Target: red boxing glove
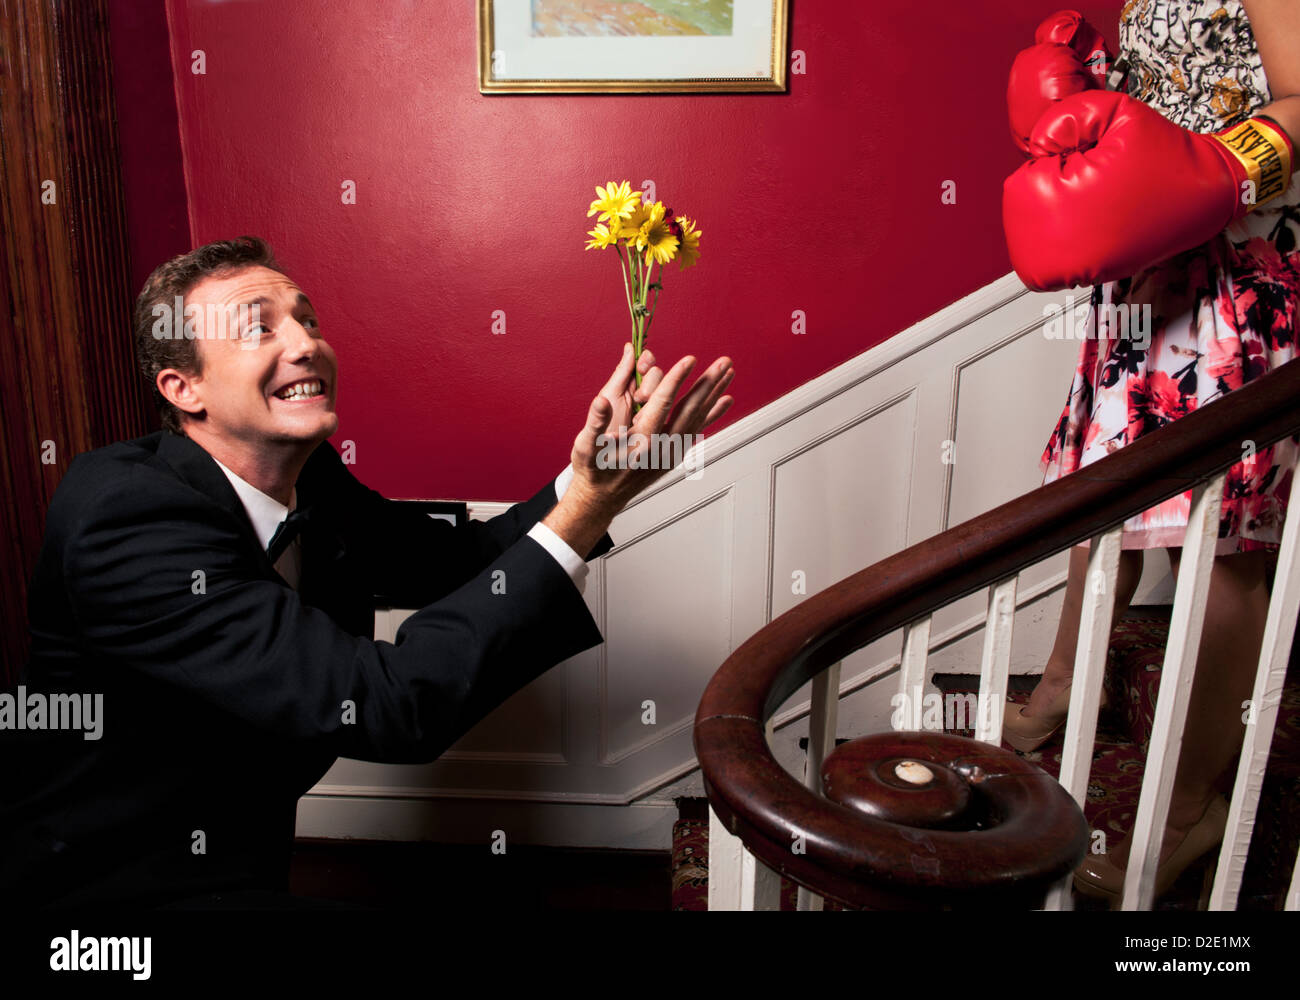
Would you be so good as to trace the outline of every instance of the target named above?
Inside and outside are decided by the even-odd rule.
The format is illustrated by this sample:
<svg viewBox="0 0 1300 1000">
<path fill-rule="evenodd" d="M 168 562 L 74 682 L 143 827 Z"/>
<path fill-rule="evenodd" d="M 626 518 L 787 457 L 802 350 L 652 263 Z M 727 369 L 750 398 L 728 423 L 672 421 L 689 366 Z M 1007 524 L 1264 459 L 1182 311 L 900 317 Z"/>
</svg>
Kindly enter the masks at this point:
<svg viewBox="0 0 1300 1000">
<path fill-rule="evenodd" d="M 1043 291 L 1120 279 L 1208 241 L 1238 217 L 1288 189 L 1294 153 L 1286 133 L 1268 118 L 1256 117 L 1219 133 L 1197 134 L 1177 126 L 1141 102 L 1117 91 L 1087 91 L 1059 101 L 1043 115 L 1029 137 L 1030 159 L 1004 182 L 1003 221 L 1013 267 L 1027 286 Z"/>
<path fill-rule="evenodd" d="M 1012 134 L 1022 151 L 1028 151 L 1028 136 L 1043 113 L 1054 103 L 1072 94 L 1094 89 L 1104 89 L 1113 59 L 1102 35 L 1075 11 L 1063 10 L 1051 15 L 1040 24 L 1035 35 L 1036 44 L 1021 51 L 1014 61 L 1008 83 L 1007 100 Z"/>
</svg>

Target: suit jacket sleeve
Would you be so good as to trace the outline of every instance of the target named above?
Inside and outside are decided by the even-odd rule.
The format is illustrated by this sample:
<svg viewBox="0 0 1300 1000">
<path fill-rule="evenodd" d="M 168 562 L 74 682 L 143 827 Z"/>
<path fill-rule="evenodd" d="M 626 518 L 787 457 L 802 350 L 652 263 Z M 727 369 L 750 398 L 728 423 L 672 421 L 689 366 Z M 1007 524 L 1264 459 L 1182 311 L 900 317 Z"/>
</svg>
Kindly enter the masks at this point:
<svg viewBox="0 0 1300 1000">
<path fill-rule="evenodd" d="M 356 480 L 327 442 L 313 459 L 319 463 L 317 470 L 335 495 L 344 498 L 349 510 L 348 521 L 362 533 L 374 588 L 401 607 L 420 607 L 437 600 L 470 579 L 517 542 L 556 505 L 557 500 L 552 480 L 530 499 L 516 504 L 492 519 L 453 526 L 445 520 L 432 518 L 411 504 L 390 500 Z M 588 561 L 601 556 L 614 546 L 607 533 L 587 556 Z"/>
<path fill-rule="evenodd" d="M 553 665 L 602 641 L 583 599 L 558 563 L 534 540 L 520 534 L 545 501 L 545 493 L 466 536 L 485 560 L 447 595 L 408 618 L 391 644 L 353 636 L 323 612 L 302 602 L 297 592 L 269 578 L 241 534 L 244 528 L 233 513 L 175 479 L 139 467 L 101 484 L 94 497 L 55 513 L 69 601 L 85 651 L 109 669 L 131 669 L 193 695 L 263 731 L 312 744 L 338 755 L 383 762 L 416 763 L 434 759 L 491 709 Z"/>
</svg>

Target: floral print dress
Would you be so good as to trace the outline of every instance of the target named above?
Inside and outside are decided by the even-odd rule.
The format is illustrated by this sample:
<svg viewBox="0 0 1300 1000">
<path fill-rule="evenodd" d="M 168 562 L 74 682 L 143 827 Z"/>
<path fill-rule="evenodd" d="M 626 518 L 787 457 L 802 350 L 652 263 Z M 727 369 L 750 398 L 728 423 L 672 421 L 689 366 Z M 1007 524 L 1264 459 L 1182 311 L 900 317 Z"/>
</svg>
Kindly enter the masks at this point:
<svg viewBox="0 0 1300 1000">
<path fill-rule="evenodd" d="M 1216 399 L 1295 357 L 1300 291 L 1300 183 L 1294 179 L 1285 193 L 1231 224 L 1211 241 L 1130 277 L 1093 287 L 1077 369 L 1064 410 L 1043 454 L 1044 482 L 1051 482 Z M 1121 14 L 1119 58 L 1108 84 L 1147 104 L 1175 123 L 1196 132 L 1218 131 L 1242 121 L 1272 99 L 1247 15 L 1239 0 L 1129 0 Z M 1249 454 L 1227 473 L 1217 554 L 1277 547 L 1300 439 L 1289 438 Z M 1180 547 L 1190 513 L 1190 492 L 1170 499 L 1126 521 L 1123 548 Z"/>
</svg>

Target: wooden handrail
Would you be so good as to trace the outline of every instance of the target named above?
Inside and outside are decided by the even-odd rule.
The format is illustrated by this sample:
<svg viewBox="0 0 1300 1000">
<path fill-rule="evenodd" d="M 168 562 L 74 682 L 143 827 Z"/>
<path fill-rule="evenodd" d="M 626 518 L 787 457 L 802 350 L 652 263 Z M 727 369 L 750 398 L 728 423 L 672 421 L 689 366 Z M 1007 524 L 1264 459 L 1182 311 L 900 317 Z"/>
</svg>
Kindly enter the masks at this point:
<svg viewBox="0 0 1300 1000">
<path fill-rule="evenodd" d="M 1243 456 L 1300 431 L 1300 359 L 1296 359 L 1088 466 L 889 557 L 808 598 L 757 632 L 727 659 L 706 687 L 695 718 L 694 739 L 708 797 L 720 820 L 765 864 L 816 893 L 856 906 L 961 904 L 965 901 L 1024 903 L 1016 894 L 1017 874 L 987 856 L 977 834 L 927 830 L 924 835 L 958 861 L 942 871 L 904 865 L 890 869 L 882 859 L 910 857 L 917 833 L 880 822 L 817 795 L 790 776 L 773 757 L 765 737 L 765 723 L 792 694 L 820 672 L 883 635 L 1091 537 L 1243 460 Z M 1056 850 L 1052 831 L 1040 831 L 1043 852 Z M 1061 850 L 1061 876 L 1072 866 L 1065 850 Z M 801 837 L 802 853 L 790 850 L 795 836 Z"/>
</svg>

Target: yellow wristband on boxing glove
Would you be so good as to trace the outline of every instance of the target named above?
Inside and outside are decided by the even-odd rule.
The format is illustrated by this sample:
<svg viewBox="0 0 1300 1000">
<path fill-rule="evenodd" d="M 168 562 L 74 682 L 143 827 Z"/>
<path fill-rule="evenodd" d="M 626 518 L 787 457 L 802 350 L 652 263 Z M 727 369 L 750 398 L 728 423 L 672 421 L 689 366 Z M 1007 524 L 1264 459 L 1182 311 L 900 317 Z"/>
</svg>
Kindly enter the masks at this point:
<svg viewBox="0 0 1300 1000">
<path fill-rule="evenodd" d="M 1289 138 L 1277 123 L 1263 115 L 1248 119 L 1229 129 L 1210 135 L 1220 142 L 1240 168 L 1241 203 L 1244 207 L 1238 211 L 1243 214 L 1281 194 L 1288 188 L 1292 172 L 1293 150 Z"/>
</svg>

